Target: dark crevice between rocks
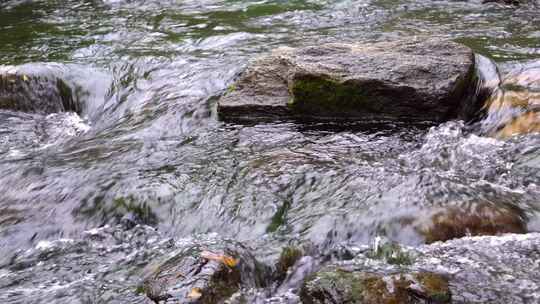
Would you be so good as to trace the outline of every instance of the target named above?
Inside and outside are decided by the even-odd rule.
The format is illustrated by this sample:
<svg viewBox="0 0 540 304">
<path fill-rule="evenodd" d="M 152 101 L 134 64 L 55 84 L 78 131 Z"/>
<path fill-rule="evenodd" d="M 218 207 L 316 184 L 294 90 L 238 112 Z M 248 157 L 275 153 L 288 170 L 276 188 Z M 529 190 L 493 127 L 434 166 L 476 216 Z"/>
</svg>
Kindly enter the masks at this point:
<svg viewBox="0 0 540 304">
<path fill-rule="evenodd" d="M 462 108 L 458 116 L 467 123 L 466 128 L 468 131 L 478 132 L 480 124 L 487 116 L 487 110 L 486 103 L 492 95 L 498 88 L 500 84 L 500 77 L 498 69 L 495 63 L 490 59 L 484 56 L 477 54 L 475 57 L 475 67 L 472 80 L 472 86 L 468 87 L 462 103 Z"/>
</svg>

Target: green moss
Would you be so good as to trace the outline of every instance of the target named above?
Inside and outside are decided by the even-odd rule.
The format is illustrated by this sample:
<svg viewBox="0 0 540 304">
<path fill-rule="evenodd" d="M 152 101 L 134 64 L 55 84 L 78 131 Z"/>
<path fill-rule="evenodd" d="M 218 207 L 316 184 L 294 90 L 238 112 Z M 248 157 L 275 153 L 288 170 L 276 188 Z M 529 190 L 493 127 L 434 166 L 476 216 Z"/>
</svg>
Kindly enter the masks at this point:
<svg viewBox="0 0 540 304">
<path fill-rule="evenodd" d="M 449 288 L 449 284 L 446 278 L 445 278 L 440 275 L 432 273 L 420 273 L 414 276 L 420 283 L 425 292 L 425 296 L 430 299 L 434 303 L 451 303 L 451 294 Z"/>
<path fill-rule="evenodd" d="M 407 252 L 403 250 L 399 244 L 393 243 L 389 243 L 387 244 L 383 244 L 379 246 L 376 250 L 372 250 L 366 255 L 370 258 L 383 260 L 390 264 L 399 265 L 412 265 L 414 262 L 414 256 Z"/>
<path fill-rule="evenodd" d="M 525 87 L 518 84 L 512 83 L 504 83 L 501 87 L 503 90 L 508 91 L 526 92 L 530 91 L 530 89 Z"/>
<path fill-rule="evenodd" d="M 223 266 L 221 266 L 209 279 L 206 287 L 203 287 L 201 291 L 202 296 L 197 303 L 204 304 L 222 303 L 224 299 L 228 298 L 236 292 L 237 292 L 240 285 L 241 280 L 241 276 L 240 271 L 238 267 L 230 268 Z"/>
<path fill-rule="evenodd" d="M 412 303 L 411 298 L 421 299 L 423 303 L 443 304 L 450 303 L 451 297 L 447 280 L 443 277 L 437 274 L 431 273 L 420 273 L 409 275 L 402 273 L 387 275 L 377 273 L 349 271 L 334 267 L 328 268 L 313 275 L 307 280 L 301 292 L 302 303 L 353 303 L 376 304 L 403 304 Z M 415 289 L 413 293 L 411 287 L 414 285 L 421 285 L 419 290 Z M 392 287 L 392 291 L 389 290 L 388 281 Z"/>
<path fill-rule="evenodd" d="M 386 304 L 405 303 L 408 298 L 407 292 L 410 282 L 406 281 L 401 275 L 399 278 L 392 278 L 395 287 L 394 293 L 390 293 L 386 283 L 381 275 L 359 272 L 350 272 L 339 268 L 332 271 L 327 271 L 318 273 L 317 277 L 311 281 L 311 295 L 325 303 L 329 300 L 333 303 L 356 303 L 379 304 Z"/>
<path fill-rule="evenodd" d="M 333 271 L 328 271 L 319 273 L 316 283 L 319 288 L 329 291 L 330 290 L 339 290 L 339 292 L 343 297 L 342 301 L 349 303 L 361 303 L 364 297 L 364 293 L 369 285 L 365 284 L 372 278 L 363 278 L 355 273 L 343 270 L 338 268 Z"/>
<path fill-rule="evenodd" d="M 380 299 L 384 297 L 384 295 L 387 291 L 385 282 L 379 277 L 369 277 L 364 279 L 362 283 L 365 285 L 365 288 L 369 295 L 368 297 L 374 299 L 372 298 Z"/>
<path fill-rule="evenodd" d="M 294 246 L 288 246 L 283 248 L 278 261 L 276 264 L 276 268 L 274 277 L 276 281 L 282 281 L 284 280 L 288 270 L 291 267 L 304 255 L 303 251 L 299 248 Z"/>
<path fill-rule="evenodd" d="M 227 89 L 226 94 L 229 94 L 235 91 L 237 88 L 235 84 L 230 85 Z"/>
<path fill-rule="evenodd" d="M 140 285 L 136 287 L 135 292 L 138 295 L 144 295 L 146 293 L 147 289 L 144 285 Z"/>
<path fill-rule="evenodd" d="M 16 109 L 17 107 L 17 103 L 14 99 L 8 98 L 0 98 L 0 109 Z"/>
<path fill-rule="evenodd" d="M 289 106 L 293 111 L 300 113 L 327 115 L 330 114 L 348 114 L 352 110 L 356 112 L 369 112 L 374 110 L 373 95 L 369 91 L 351 83 L 344 83 L 328 78 L 307 75 L 295 78 L 290 89 L 293 99 Z"/>
<path fill-rule="evenodd" d="M 267 233 L 275 232 L 276 230 L 286 222 L 286 214 L 289 209 L 291 204 L 289 200 L 285 200 L 281 206 L 278 209 L 272 218 L 270 223 L 266 230 Z"/>
</svg>

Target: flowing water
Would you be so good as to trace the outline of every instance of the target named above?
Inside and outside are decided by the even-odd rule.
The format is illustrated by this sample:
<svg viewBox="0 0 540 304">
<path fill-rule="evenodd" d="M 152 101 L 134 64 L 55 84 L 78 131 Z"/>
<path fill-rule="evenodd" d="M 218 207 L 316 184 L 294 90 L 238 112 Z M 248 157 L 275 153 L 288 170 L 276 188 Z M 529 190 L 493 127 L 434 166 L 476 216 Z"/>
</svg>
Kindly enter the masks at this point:
<svg viewBox="0 0 540 304">
<path fill-rule="evenodd" d="M 529 231 L 540 231 L 540 134 L 531 134 L 500 140 L 473 131 L 458 120 L 439 125 L 333 128 L 284 122 L 244 125 L 220 123 L 215 112 L 216 100 L 252 58 L 279 46 L 297 46 L 335 41 L 379 41 L 411 36 L 439 36 L 459 41 L 497 62 L 500 71 L 510 71 L 540 60 L 540 4 L 534 2 L 518 7 L 469 1 L 314 0 L 310 1 L 181 0 L 3 0 L 0 5 L 0 71 L 58 76 L 68 82 L 83 105 L 82 114 L 62 113 L 43 115 L 0 110 L 0 297 L 1 303 L 145 303 L 145 298 L 134 293 L 138 272 L 149 260 L 172 251 L 173 241 L 216 234 L 245 242 L 260 256 L 271 255 L 290 242 L 309 241 L 323 249 L 344 242 L 365 244 L 379 234 L 411 246 L 424 242 L 410 222 L 422 222 L 435 209 L 443 206 L 482 203 L 519 208 L 525 215 Z M 145 224 L 131 231 L 119 228 L 127 222 Z"/>
</svg>

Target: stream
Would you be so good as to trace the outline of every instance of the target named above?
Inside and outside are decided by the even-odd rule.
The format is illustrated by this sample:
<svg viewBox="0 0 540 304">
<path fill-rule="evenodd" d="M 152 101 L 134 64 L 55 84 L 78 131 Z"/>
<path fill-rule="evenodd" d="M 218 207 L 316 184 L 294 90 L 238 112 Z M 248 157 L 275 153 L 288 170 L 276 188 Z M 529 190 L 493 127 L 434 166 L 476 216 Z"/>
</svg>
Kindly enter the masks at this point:
<svg viewBox="0 0 540 304">
<path fill-rule="evenodd" d="M 37 73 L 59 77 L 69 85 L 82 105 L 81 115 L 71 113 L 37 114 L 0 110 L 0 303 L 152 303 L 136 291 L 144 268 L 151 261 L 172 253 L 182 244 L 196 240 L 217 238 L 242 242 L 263 262 L 273 263 L 285 245 L 309 242 L 319 252 L 327 252 L 342 244 L 368 245 L 379 235 L 407 246 L 423 246 L 424 238 L 413 228 L 427 220 L 436 208 L 467 208 L 475 204 L 518 209 L 525 216 L 528 233 L 540 232 L 540 134 L 534 133 L 502 139 L 488 136 L 458 120 L 436 125 L 326 126 L 288 122 L 236 124 L 220 122 L 216 113 L 216 101 L 253 58 L 281 46 L 315 45 L 327 42 L 373 42 L 412 36 L 438 36 L 462 43 L 496 63 L 499 73 L 506 74 L 528 67 L 540 67 L 540 2 L 515 6 L 477 1 L 365 0 L 199 0 L 4 0 L 0 2 L 0 72 Z M 290 303 L 268 291 L 255 297 L 259 303 Z"/>
</svg>

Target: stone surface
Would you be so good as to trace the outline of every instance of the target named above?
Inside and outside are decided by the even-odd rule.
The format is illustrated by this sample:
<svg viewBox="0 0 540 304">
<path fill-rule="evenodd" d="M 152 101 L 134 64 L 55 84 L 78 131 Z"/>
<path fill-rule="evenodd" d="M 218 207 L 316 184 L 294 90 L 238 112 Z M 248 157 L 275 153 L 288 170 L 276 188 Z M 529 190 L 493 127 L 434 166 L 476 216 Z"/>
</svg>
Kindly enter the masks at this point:
<svg viewBox="0 0 540 304">
<path fill-rule="evenodd" d="M 0 75 L 0 109 L 46 114 L 60 112 L 75 112 L 80 114 L 81 110 L 81 106 L 74 98 L 71 88 L 62 80 L 58 78 L 43 76 L 4 73 Z"/>
<path fill-rule="evenodd" d="M 411 39 L 403 41 L 385 42 L 369 44 L 329 44 L 300 48 L 280 48 L 254 61 L 240 76 L 218 103 L 218 115 L 225 120 L 251 120 L 283 118 L 303 118 L 320 120 L 340 120 L 345 119 L 359 121 L 392 120 L 417 121 L 444 121 L 459 116 L 467 99 L 468 90 L 475 85 L 474 68 L 474 54 L 469 48 L 453 42 L 436 39 Z"/>
<path fill-rule="evenodd" d="M 424 224 L 416 225 L 415 228 L 424 238 L 426 243 L 432 243 L 438 241 L 444 241 L 456 238 L 473 235 L 495 235 L 505 233 L 527 233 L 527 228 L 526 217 L 523 211 L 516 206 L 506 205 L 498 205 L 487 203 L 471 203 L 456 207 L 450 207 L 442 209 L 433 213 L 428 221 L 424 220 Z"/>
<path fill-rule="evenodd" d="M 449 276 L 449 280 L 453 303 L 491 303 L 495 304 L 512 303 L 540 303 L 540 297 L 540 239 L 540 234 L 534 233 L 530 234 L 510 234 L 499 237 L 488 236 L 464 238 L 420 247 L 418 257 L 413 268 L 440 273 Z"/>
<path fill-rule="evenodd" d="M 533 61 L 522 65 L 518 65 L 517 69 L 508 72 L 503 78 L 502 82 L 487 100 L 485 105 L 486 113 L 486 117 L 482 122 L 482 126 L 484 133 L 500 138 L 507 138 L 516 135 L 540 132 L 540 61 Z"/>
<path fill-rule="evenodd" d="M 540 112 L 527 112 L 514 118 L 509 122 L 501 129 L 496 132 L 495 136 L 499 138 L 507 138 L 515 135 L 533 133 L 540 133 Z"/>
<path fill-rule="evenodd" d="M 399 273 L 387 274 L 371 272 L 356 271 L 338 267 L 327 267 L 308 278 L 301 290 L 300 296 L 303 304 L 343 303 L 382 304 L 434 303 L 450 303 L 451 295 L 447 278 L 438 274 L 426 272 Z"/>
<path fill-rule="evenodd" d="M 233 241 L 220 240 L 190 243 L 168 257 L 148 267 L 151 271 L 144 280 L 140 289 L 152 300 L 157 303 L 164 301 L 168 303 L 196 303 L 205 304 L 222 303 L 242 287 L 249 288 L 263 287 L 266 274 L 268 270 L 266 266 L 259 264 L 251 254 L 240 244 Z"/>
</svg>

